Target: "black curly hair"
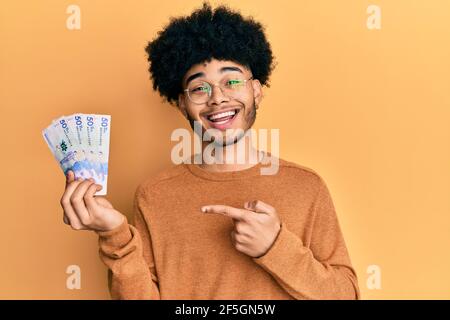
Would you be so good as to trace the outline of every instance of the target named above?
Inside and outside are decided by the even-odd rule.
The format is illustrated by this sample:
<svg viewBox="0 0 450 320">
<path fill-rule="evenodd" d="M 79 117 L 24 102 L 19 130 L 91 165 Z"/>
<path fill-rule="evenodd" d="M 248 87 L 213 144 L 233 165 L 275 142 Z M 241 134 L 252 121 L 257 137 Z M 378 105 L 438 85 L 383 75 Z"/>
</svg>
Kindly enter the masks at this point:
<svg viewBox="0 0 450 320">
<path fill-rule="evenodd" d="M 178 105 L 178 96 L 182 91 L 182 80 L 187 71 L 195 64 L 211 61 L 212 57 L 218 60 L 228 60 L 242 65 L 250 69 L 254 78 L 259 80 L 262 85 L 269 86 L 268 79 L 274 67 L 274 57 L 269 43 L 264 33 L 264 27 L 251 17 L 245 18 L 238 12 L 234 11 L 223 5 L 219 6 L 213 10 L 208 2 L 204 2 L 203 7 L 194 11 L 190 16 L 174 18 L 170 18 L 170 23 L 162 30 L 158 32 L 158 36 L 153 40 L 149 42 L 145 49 L 150 63 L 149 70 L 153 84 L 153 89 L 159 91 L 160 95 L 170 103 Z"/>
</svg>

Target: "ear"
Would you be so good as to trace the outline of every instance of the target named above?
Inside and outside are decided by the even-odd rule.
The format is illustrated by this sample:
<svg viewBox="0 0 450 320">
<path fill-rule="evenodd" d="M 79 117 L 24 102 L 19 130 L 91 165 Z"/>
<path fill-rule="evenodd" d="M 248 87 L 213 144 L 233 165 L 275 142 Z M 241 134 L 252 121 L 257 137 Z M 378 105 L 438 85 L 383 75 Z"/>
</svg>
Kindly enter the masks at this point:
<svg viewBox="0 0 450 320">
<path fill-rule="evenodd" d="M 258 79 L 254 79 L 252 80 L 253 92 L 254 98 L 256 105 L 259 105 L 263 97 L 262 86 L 259 80 Z"/>
<path fill-rule="evenodd" d="M 184 94 L 180 93 L 178 99 L 178 106 L 180 111 L 187 120 L 188 116 L 187 118 L 187 112 L 186 107 Z"/>
</svg>

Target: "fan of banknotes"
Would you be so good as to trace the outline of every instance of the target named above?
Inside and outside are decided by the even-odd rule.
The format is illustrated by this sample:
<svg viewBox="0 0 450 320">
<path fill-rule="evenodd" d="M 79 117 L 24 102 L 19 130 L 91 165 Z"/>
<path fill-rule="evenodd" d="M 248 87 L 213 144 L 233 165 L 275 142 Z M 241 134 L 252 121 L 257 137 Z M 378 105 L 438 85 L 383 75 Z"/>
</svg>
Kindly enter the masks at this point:
<svg viewBox="0 0 450 320">
<path fill-rule="evenodd" d="M 109 150 L 111 115 L 85 114 L 78 113 L 68 116 L 63 116 L 52 121 L 52 124 L 42 131 L 43 136 L 47 144 L 65 175 L 70 170 L 74 171 L 75 178 L 93 178 L 97 184 L 102 185 L 102 189 L 96 192 L 96 195 L 105 195 L 107 192 L 107 183 Z"/>
</svg>

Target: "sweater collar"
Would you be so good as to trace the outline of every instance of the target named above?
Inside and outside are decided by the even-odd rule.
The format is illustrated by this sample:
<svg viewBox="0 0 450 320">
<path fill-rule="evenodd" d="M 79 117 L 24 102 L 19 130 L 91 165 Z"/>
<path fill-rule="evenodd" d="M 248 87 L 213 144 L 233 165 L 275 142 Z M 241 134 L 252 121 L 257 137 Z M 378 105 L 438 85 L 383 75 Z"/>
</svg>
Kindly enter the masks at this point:
<svg viewBox="0 0 450 320">
<path fill-rule="evenodd" d="M 207 170 L 202 168 L 197 164 L 193 164 L 191 160 L 191 164 L 183 163 L 182 165 L 192 174 L 198 177 L 208 180 L 218 181 L 237 180 L 251 177 L 261 175 L 261 170 L 264 166 L 264 162 L 267 157 L 270 157 L 270 153 L 268 152 L 261 151 L 263 157 L 261 161 L 261 159 L 255 164 L 251 167 L 242 170 L 234 171 L 228 171 L 216 172 Z"/>
</svg>

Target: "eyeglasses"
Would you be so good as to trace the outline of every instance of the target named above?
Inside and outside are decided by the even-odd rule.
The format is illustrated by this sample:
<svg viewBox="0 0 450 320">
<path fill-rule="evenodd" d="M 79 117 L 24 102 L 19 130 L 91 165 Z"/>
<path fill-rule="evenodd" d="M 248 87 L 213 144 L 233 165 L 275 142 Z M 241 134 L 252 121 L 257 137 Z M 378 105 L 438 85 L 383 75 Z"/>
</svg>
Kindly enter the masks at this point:
<svg viewBox="0 0 450 320">
<path fill-rule="evenodd" d="M 246 85 L 248 81 L 253 79 L 253 76 L 248 79 L 244 79 L 237 77 L 232 78 L 228 78 L 220 84 L 211 84 L 205 81 L 194 81 L 184 90 L 187 94 L 188 98 L 195 104 L 203 104 L 208 102 L 212 94 L 213 86 L 219 86 L 222 93 L 230 99 L 237 98 L 242 94 Z"/>
</svg>

